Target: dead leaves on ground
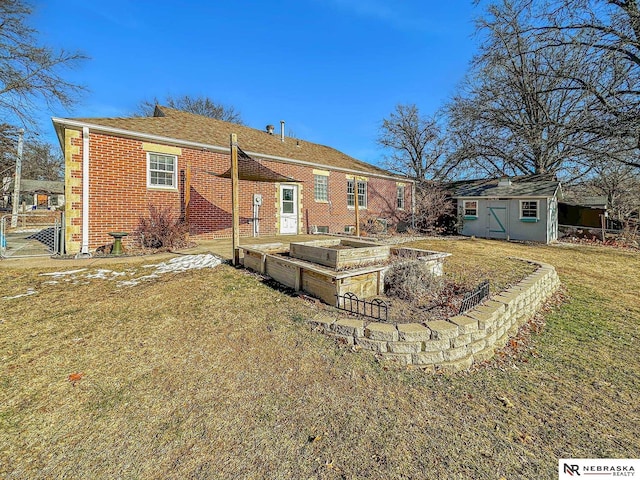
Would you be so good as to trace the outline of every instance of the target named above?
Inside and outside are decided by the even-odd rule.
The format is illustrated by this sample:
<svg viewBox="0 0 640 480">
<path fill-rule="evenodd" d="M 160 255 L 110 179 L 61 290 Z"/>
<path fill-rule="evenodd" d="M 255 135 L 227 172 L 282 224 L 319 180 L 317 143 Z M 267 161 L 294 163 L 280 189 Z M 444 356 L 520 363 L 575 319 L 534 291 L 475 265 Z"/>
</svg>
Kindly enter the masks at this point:
<svg viewBox="0 0 640 480">
<path fill-rule="evenodd" d="M 84 374 L 84 372 L 75 372 L 77 373 L 72 373 L 68 376 L 68 380 L 73 386 L 83 378 Z"/>
<path fill-rule="evenodd" d="M 514 406 L 514 404 L 505 396 L 497 396 L 496 398 L 500 401 L 501 401 L 504 407 L 509 408 L 513 408 Z"/>
</svg>

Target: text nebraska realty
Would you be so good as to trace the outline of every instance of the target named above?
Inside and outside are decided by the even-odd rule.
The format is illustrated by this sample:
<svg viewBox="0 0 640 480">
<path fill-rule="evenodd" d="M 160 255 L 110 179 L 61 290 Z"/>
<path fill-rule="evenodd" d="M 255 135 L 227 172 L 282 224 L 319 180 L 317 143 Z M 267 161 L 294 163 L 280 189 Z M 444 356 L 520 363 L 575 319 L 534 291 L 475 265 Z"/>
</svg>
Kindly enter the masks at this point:
<svg viewBox="0 0 640 480">
<path fill-rule="evenodd" d="M 564 463 L 564 473 L 571 475 L 595 475 L 593 474 L 609 475 L 619 477 L 635 477 L 635 468 L 631 465 L 581 465 L 581 469 L 579 465 L 571 465 Z"/>
</svg>

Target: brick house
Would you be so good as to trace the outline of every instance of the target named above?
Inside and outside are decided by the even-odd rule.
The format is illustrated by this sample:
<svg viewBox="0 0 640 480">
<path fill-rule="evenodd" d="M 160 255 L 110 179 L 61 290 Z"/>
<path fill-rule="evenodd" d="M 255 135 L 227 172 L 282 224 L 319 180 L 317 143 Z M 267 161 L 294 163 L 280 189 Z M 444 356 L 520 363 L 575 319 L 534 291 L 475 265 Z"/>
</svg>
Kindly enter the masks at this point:
<svg viewBox="0 0 640 480">
<path fill-rule="evenodd" d="M 107 232 L 120 231 L 135 232 L 141 217 L 148 215 L 150 205 L 170 209 L 176 218 L 188 218 L 190 234 L 197 239 L 232 237 L 231 184 L 228 173 L 230 166 L 230 133 L 236 133 L 240 150 L 239 169 L 240 235 L 246 236 L 312 233 L 318 232 L 343 233 L 355 225 L 355 188 L 358 193 L 360 223 L 379 219 L 392 226 L 402 225 L 411 218 L 413 182 L 346 155 L 332 148 L 276 134 L 272 125 L 263 131 L 159 106 L 153 117 L 52 119 L 64 154 L 65 162 L 65 241 L 67 253 L 87 253 L 112 241 Z M 134 241 L 130 235 L 124 241 Z"/>
</svg>

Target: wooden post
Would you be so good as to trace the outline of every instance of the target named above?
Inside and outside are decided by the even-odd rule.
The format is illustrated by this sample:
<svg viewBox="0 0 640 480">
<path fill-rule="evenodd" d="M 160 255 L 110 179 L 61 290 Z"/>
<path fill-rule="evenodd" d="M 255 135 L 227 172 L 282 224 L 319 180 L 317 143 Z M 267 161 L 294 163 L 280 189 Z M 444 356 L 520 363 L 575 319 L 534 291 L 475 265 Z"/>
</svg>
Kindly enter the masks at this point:
<svg viewBox="0 0 640 480">
<path fill-rule="evenodd" d="M 359 203 L 359 197 L 358 180 L 356 176 L 354 176 L 354 196 L 355 218 L 355 235 L 359 237 L 360 235 L 360 226 Z"/>
<path fill-rule="evenodd" d="M 231 164 L 231 175 L 232 197 L 232 232 L 233 236 L 232 245 L 233 265 L 235 266 L 239 264 L 239 195 L 238 189 L 239 185 L 238 172 L 238 148 L 237 135 L 233 133 L 230 136 Z"/>
<path fill-rule="evenodd" d="M 605 215 L 601 214 L 600 216 L 601 220 L 602 238 L 602 239 L 603 244 L 606 240 L 606 222 Z"/>
<path fill-rule="evenodd" d="M 187 243 L 189 241 L 190 221 L 190 198 L 191 176 L 191 165 L 192 164 L 188 163 L 186 168 L 185 177 L 185 183 L 184 187 L 185 191 L 184 193 L 185 211 L 185 219 L 187 227 L 187 231 L 186 235 L 187 239 Z"/>
</svg>

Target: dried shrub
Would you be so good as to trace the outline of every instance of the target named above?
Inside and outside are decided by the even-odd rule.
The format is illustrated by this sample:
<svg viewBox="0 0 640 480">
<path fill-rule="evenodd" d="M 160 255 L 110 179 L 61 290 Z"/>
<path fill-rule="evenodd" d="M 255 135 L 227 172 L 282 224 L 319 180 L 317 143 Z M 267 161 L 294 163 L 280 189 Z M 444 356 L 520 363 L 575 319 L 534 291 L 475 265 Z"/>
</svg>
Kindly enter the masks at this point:
<svg viewBox="0 0 640 480">
<path fill-rule="evenodd" d="M 624 228 L 620 236 L 621 236 L 622 241 L 625 245 L 636 248 L 640 248 L 640 223 L 631 219 L 625 222 Z"/>
<path fill-rule="evenodd" d="M 415 220 L 415 226 L 418 231 L 431 235 L 438 235 L 448 233 L 455 233 L 455 228 L 456 218 L 454 205 L 446 190 L 435 182 L 423 181 L 416 187 Z"/>
<path fill-rule="evenodd" d="M 139 224 L 136 233 L 142 246 L 146 248 L 160 249 L 181 248 L 187 246 L 188 242 L 187 238 L 188 232 L 188 228 L 187 224 L 174 216 L 169 208 L 162 209 L 150 204 L 148 217 L 140 217 Z"/>
<path fill-rule="evenodd" d="M 384 281 L 386 295 L 393 296 L 417 304 L 433 301 L 441 295 L 445 285 L 443 277 L 433 275 L 428 265 L 421 261 L 409 261 L 391 266 L 385 275 Z"/>
<path fill-rule="evenodd" d="M 364 233 L 369 236 L 374 236 L 388 233 L 387 232 L 387 223 L 386 219 L 380 218 L 373 214 L 366 214 L 361 216 L 360 223 L 360 228 L 361 234 Z"/>
</svg>

